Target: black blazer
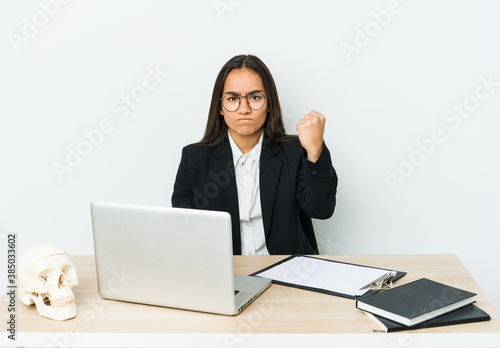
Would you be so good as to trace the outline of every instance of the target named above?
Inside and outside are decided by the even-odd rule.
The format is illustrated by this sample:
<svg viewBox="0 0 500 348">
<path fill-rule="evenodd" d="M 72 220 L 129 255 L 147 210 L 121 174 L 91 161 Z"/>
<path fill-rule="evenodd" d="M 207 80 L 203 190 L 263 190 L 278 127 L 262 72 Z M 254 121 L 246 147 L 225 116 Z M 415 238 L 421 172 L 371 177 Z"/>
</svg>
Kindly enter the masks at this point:
<svg viewBox="0 0 500 348">
<path fill-rule="evenodd" d="M 297 137 L 274 145 L 264 138 L 260 161 L 260 190 L 262 213 L 267 249 L 271 255 L 298 254 L 318 254 L 318 248 L 312 224 L 311 218 L 326 219 L 332 216 L 336 201 L 337 176 L 331 162 L 330 152 L 325 144 L 319 158 L 314 164 L 306 159 L 306 153 Z M 192 144 L 183 148 L 182 157 L 177 174 L 172 197 L 172 206 L 229 212 L 232 218 L 233 254 L 241 254 L 240 224 L 237 191 L 232 153 L 228 138 L 222 144 L 214 147 L 208 147 Z"/>
</svg>

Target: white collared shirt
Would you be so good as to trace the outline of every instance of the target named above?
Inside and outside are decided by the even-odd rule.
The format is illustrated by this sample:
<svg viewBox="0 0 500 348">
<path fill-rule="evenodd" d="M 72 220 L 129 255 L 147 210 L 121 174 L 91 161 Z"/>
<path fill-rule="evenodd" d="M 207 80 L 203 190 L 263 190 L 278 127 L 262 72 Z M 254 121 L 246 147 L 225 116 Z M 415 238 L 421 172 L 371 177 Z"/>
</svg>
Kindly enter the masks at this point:
<svg viewBox="0 0 500 348">
<path fill-rule="evenodd" d="M 263 132 L 262 132 L 258 143 L 248 154 L 243 154 L 234 141 L 228 131 L 228 134 L 233 157 L 237 189 L 239 208 L 240 221 L 241 251 L 242 255 L 269 255 L 266 245 L 260 197 L 260 182 L 259 178 L 260 172 L 260 158 L 263 140 Z"/>
</svg>

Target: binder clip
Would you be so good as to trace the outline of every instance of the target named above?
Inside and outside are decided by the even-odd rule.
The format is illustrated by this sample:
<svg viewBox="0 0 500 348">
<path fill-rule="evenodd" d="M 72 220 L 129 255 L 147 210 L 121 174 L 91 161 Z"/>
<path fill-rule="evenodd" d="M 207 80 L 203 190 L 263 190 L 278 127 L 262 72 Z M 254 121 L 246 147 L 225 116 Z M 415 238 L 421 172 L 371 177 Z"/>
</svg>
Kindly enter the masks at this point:
<svg viewBox="0 0 500 348">
<path fill-rule="evenodd" d="M 395 275 L 395 273 L 392 272 L 384 274 L 370 283 L 359 289 L 362 290 L 368 288 L 371 290 L 383 291 L 388 289 L 393 288 L 393 278 Z"/>
</svg>

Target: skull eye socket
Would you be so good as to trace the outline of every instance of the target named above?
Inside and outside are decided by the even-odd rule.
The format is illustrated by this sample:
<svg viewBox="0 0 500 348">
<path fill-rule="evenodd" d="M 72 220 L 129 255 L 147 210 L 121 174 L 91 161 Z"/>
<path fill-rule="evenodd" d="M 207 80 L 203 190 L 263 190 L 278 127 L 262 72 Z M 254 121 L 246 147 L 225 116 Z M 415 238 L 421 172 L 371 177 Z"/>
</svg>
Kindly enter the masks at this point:
<svg viewBox="0 0 500 348">
<path fill-rule="evenodd" d="M 64 273 L 61 273 L 58 280 L 58 286 L 59 288 L 66 287 L 67 285 L 67 284 Z"/>
</svg>

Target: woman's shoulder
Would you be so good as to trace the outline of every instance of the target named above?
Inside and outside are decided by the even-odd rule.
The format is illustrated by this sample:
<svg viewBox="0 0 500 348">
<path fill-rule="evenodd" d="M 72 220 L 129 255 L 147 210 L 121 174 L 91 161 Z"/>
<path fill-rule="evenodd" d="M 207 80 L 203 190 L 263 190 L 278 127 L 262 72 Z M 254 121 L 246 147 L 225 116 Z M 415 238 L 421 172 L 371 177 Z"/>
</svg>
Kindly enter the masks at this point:
<svg viewBox="0 0 500 348">
<path fill-rule="evenodd" d="M 302 155 L 303 149 L 298 137 L 292 135 L 278 141 L 273 142 L 269 141 L 265 142 L 265 146 L 270 150 L 273 155 L 276 155 L 281 152 L 288 160 L 293 159 L 299 159 Z"/>
<path fill-rule="evenodd" d="M 195 143 L 194 143 L 184 146 L 181 153 L 189 155 L 194 155 L 211 154 L 222 146 L 222 144 L 213 146 L 208 146 L 199 142 Z"/>
<path fill-rule="evenodd" d="M 195 152 L 207 148 L 207 147 L 202 145 L 198 143 L 192 143 L 187 145 L 186 144 L 183 148 L 183 151 Z"/>
<path fill-rule="evenodd" d="M 297 151 L 302 149 L 302 146 L 299 139 L 297 135 L 289 135 L 284 139 L 277 143 L 277 145 L 286 151 Z"/>
</svg>

